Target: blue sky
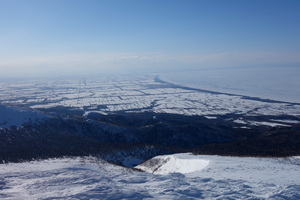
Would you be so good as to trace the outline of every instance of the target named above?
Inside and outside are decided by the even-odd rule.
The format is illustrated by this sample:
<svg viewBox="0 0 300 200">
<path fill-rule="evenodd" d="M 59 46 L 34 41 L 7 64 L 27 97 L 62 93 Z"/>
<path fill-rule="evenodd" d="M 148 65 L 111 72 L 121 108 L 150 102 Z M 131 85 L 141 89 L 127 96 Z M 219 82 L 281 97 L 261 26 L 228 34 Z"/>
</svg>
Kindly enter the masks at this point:
<svg viewBox="0 0 300 200">
<path fill-rule="evenodd" d="M 101 73 L 115 71 L 147 71 L 197 69 L 212 67 L 292 66 L 300 64 L 300 1 L 295 0 L 170 0 L 37 0 L 0 0 L 0 72 L 1 76 L 80 73 Z"/>
</svg>

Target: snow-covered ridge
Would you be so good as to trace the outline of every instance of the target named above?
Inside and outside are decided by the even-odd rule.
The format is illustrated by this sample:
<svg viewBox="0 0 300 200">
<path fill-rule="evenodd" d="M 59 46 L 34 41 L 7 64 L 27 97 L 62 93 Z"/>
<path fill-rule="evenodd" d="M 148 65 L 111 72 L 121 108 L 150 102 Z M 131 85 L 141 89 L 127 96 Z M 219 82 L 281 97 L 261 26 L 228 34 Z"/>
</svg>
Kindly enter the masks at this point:
<svg viewBox="0 0 300 200">
<path fill-rule="evenodd" d="M 32 109 L 27 107 L 21 106 L 4 105 L 0 104 L 0 128 L 9 128 L 12 126 L 20 127 L 23 124 L 29 122 L 36 122 L 45 118 L 47 116 L 44 114 L 36 111 Z"/>
</svg>

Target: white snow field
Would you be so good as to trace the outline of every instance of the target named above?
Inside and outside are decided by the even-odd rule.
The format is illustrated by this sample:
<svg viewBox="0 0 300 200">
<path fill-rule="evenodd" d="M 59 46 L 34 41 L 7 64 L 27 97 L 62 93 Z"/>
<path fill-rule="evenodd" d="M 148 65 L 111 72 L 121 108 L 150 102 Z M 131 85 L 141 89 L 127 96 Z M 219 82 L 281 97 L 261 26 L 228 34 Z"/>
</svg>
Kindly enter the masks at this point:
<svg viewBox="0 0 300 200">
<path fill-rule="evenodd" d="M 0 199 L 11 199 L 15 200 L 32 199 L 291 199 L 298 200 L 300 197 L 300 157 L 280 158 L 247 158 L 212 156 L 194 156 L 187 154 L 171 155 L 158 158 L 170 158 L 175 160 L 174 164 L 179 164 L 182 160 L 186 161 L 176 167 L 176 171 L 181 171 L 185 173 L 168 173 L 163 175 L 141 172 L 126 168 L 110 164 L 93 157 L 72 158 L 56 159 L 23 163 L 0 164 Z M 165 172 L 172 172 L 175 167 L 165 164 Z M 200 165 L 199 169 L 194 168 Z"/>
</svg>

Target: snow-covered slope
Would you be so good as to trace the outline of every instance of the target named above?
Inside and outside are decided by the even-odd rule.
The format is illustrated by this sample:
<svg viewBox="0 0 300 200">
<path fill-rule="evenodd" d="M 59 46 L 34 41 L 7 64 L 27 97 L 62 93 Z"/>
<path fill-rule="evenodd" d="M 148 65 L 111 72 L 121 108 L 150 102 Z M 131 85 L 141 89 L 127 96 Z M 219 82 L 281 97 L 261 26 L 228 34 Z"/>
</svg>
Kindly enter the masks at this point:
<svg viewBox="0 0 300 200">
<path fill-rule="evenodd" d="M 0 104 L 0 128 L 11 128 L 9 127 L 14 126 L 18 127 L 25 123 L 30 122 L 35 122 L 42 119 L 46 117 L 45 115 L 41 113 L 27 107 L 17 106 L 4 105 Z"/>
<path fill-rule="evenodd" d="M 93 157 L 89 157 L 72 159 L 64 159 L 46 160 L 38 162 L 7 164 L 0 165 L 0 199 L 61 199 L 296 199 L 300 199 L 300 167 L 299 158 L 274 159 L 262 158 L 245 158 L 210 156 L 195 156 L 183 154 L 173 156 L 177 161 L 189 159 L 192 166 L 199 160 L 204 160 L 209 161 L 208 165 L 202 169 L 186 174 L 178 173 L 174 173 L 163 175 L 157 175 L 150 173 L 138 172 L 130 169 L 117 166 L 104 162 Z"/>
</svg>

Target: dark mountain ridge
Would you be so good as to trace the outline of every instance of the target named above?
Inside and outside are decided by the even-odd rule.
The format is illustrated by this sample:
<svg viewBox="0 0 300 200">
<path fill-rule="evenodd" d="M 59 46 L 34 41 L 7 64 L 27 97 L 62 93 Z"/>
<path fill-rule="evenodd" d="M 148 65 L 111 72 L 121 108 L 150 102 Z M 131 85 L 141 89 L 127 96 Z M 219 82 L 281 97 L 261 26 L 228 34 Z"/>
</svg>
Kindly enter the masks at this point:
<svg viewBox="0 0 300 200">
<path fill-rule="evenodd" d="M 55 117 L 50 117 L 38 123 L 26 123 L 19 127 L 4 128 L 0 130 L 0 160 L 2 163 L 9 162 L 17 162 L 35 159 L 41 159 L 66 156 L 78 156 L 95 155 L 118 164 L 134 166 L 137 162 L 146 160 L 157 155 L 184 152 L 193 152 L 196 154 L 207 154 L 237 156 L 287 156 L 300 155 L 300 127 L 298 123 L 288 127 L 253 126 L 249 129 L 245 129 L 232 121 L 228 121 L 229 118 L 239 118 L 239 115 L 222 115 L 218 116 L 214 119 L 208 119 L 202 116 L 189 116 L 173 114 L 146 112 L 132 113 L 118 112 L 105 115 L 94 113 L 90 113 L 85 117 L 75 114 L 66 116 L 56 113 Z M 275 116 L 263 116 L 265 121 L 268 118 L 273 119 Z M 137 160 L 130 163 L 127 159 Z"/>
</svg>

